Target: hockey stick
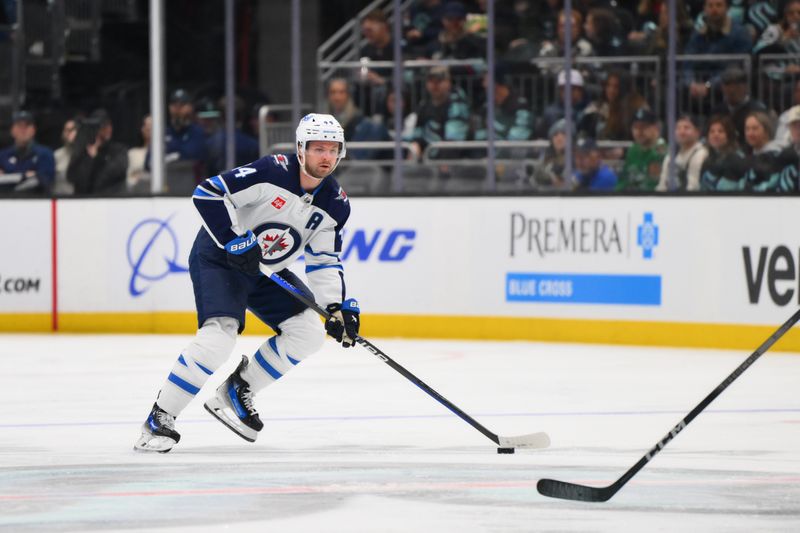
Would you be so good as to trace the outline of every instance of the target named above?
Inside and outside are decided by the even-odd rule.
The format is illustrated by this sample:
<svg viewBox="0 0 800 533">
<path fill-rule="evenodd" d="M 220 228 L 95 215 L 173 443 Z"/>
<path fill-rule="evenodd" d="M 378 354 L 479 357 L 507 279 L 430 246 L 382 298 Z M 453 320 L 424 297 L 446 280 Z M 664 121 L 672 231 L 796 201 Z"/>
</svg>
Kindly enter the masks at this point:
<svg viewBox="0 0 800 533">
<path fill-rule="evenodd" d="M 551 479 L 541 479 L 537 484 L 537 489 L 540 494 L 551 497 L 578 501 L 599 502 L 605 502 L 612 497 L 640 470 L 701 412 L 762 355 L 778 341 L 800 318 L 800 310 L 798 310 L 721 383 L 632 467 L 616 481 L 607 487 L 593 487 L 565 482 Z"/>
<path fill-rule="evenodd" d="M 358 335 L 355 341 L 418 387 L 502 448 L 545 448 L 549 446 L 550 440 L 547 434 L 542 432 L 509 437 L 500 436 L 492 432 L 449 401 L 386 354 L 369 341 Z M 331 315 L 328 311 L 319 306 L 313 299 L 295 287 L 265 265 L 261 264 L 261 272 L 297 299 L 327 320 Z"/>
</svg>

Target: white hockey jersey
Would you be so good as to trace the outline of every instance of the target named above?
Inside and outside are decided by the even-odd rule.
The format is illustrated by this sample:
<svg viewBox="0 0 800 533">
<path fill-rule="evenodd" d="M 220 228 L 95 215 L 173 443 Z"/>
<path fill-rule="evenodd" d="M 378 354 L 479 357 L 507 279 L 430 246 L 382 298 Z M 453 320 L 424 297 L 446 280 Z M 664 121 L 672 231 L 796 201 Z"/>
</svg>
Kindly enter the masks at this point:
<svg viewBox="0 0 800 533">
<path fill-rule="evenodd" d="M 304 254 L 308 281 L 318 303 L 324 307 L 332 303 L 340 303 L 346 298 L 342 264 L 339 257 L 342 246 L 341 232 L 350 214 L 350 205 L 346 194 L 333 177 L 328 175 L 313 192 L 306 192 L 300 187 L 299 164 L 294 155 L 275 154 L 207 179 L 197 187 L 193 195 L 193 200 L 202 218 L 204 227 L 217 246 L 222 249 L 226 243 L 250 230 L 255 234 L 262 251 L 262 263 L 274 271 L 281 271 Z"/>
</svg>

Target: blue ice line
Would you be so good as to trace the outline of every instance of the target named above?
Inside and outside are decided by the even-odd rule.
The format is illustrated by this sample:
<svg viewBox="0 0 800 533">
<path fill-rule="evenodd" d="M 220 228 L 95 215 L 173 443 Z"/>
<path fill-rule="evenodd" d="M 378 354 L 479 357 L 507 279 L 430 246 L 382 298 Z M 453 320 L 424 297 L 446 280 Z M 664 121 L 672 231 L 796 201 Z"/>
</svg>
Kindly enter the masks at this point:
<svg viewBox="0 0 800 533">
<path fill-rule="evenodd" d="M 542 417 L 565 416 L 632 416 L 655 415 L 682 415 L 685 411 L 669 410 L 653 410 L 649 411 L 588 411 L 566 412 L 534 412 L 512 413 L 483 413 L 475 414 L 475 418 L 508 417 Z M 452 414 L 432 414 L 428 415 L 370 415 L 348 416 L 312 416 L 290 417 L 261 417 L 263 422 L 327 421 L 339 421 L 415 419 L 427 419 L 450 418 Z M 66 422 L 19 424 L 0 424 L 0 429 L 70 427 L 136 425 L 140 421 L 122 421 L 100 422 L 92 421 L 88 422 Z M 761 408 L 759 409 L 710 409 L 703 412 L 718 414 L 764 413 L 800 413 L 800 408 Z M 213 423 L 214 419 L 181 420 L 182 424 L 199 423 Z"/>
</svg>

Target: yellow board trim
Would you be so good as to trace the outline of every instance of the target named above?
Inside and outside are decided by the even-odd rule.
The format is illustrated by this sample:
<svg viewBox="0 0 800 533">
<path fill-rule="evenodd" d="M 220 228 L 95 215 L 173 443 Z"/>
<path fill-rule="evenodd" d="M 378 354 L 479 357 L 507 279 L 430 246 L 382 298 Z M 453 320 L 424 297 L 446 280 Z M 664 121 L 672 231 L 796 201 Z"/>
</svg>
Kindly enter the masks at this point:
<svg viewBox="0 0 800 533">
<path fill-rule="evenodd" d="M 363 318 L 362 333 L 365 337 L 391 337 L 437 339 L 514 340 L 709 348 L 755 350 L 778 326 L 609 320 L 452 316 L 386 315 L 367 314 Z M 76 333 L 123 333 L 192 334 L 197 328 L 195 313 L 186 312 L 158 312 L 154 313 L 63 313 L 58 316 L 59 332 Z M 51 332 L 50 313 L 13 314 L 0 314 L 0 332 Z M 788 332 L 772 350 L 800 352 L 800 327 Z M 246 334 L 263 336 L 274 334 L 270 328 L 248 313 Z"/>
</svg>

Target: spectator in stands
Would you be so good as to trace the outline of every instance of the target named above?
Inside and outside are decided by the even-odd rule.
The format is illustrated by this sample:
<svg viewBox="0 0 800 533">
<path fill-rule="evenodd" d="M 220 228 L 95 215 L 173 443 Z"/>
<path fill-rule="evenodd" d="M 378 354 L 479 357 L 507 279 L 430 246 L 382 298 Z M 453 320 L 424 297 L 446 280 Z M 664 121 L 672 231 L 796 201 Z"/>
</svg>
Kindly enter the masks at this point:
<svg viewBox="0 0 800 533">
<path fill-rule="evenodd" d="M 396 96 L 391 87 L 387 94 L 383 108 L 375 115 L 371 119 L 377 124 L 383 125 L 387 130 L 391 139 L 395 140 L 394 123 L 394 116 L 396 108 Z M 413 138 L 413 134 L 417 119 L 417 113 L 410 108 L 408 94 L 404 92 L 401 95 L 403 104 L 402 109 L 403 116 L 402 123 L 401 139 L 405 141 L 409 141 Z"/>
<path fill-rule="evenodd" d="M 791 107 L 779 116 L 778 125 L 775 137 L 776 141 L 784 145 L 792 144 L 789 125 L 789 119 L 791 111 Z M 792 104 L 795 106 L 800 106 L 800 78 L 798 78 L 793 85 L 792 98 Z"/>
<path fill-rule="evenodd" d="M 426 96 L 417 109 L 417 122 L 414 132 L 412 145 L 415 156 L 419 157 L 430 142 L 439 141 L 464 141 L 468 139 L 470 134 L 470 105 L 462 89 L 453 86 L 448 68 L 443 66 L 438 66 L 430 68 L 426 77 Z M 463 150 L 447 150 L 448 157 L 457 157 Z M 439 154 L 438 150 L 431 150 L 430 156 L 435 157 Z"/>
<path fill-rule="evenodd" d="M 515 35 L 515 30 L 517 23 L 515 19 L 515 14 L 508 2 L 495 2 L 494 17 L 495 42 L 495 48 L 499 54 L 503 54 L 508 48 L 509 44 Z M 485 41 L 488 33 L 488 0 L 475 0 L 472 7 L 467 6 L 466 28 L 468 32 L 478 35 Z"/>
<path fill-rule="evenodd" d="M 27 111 L 20 111 L 12 114 L 11 136 L 14 144 L 0 151 L 0 193 L 18 193 L 49 194 L 52 188 L 55 174 L 55 163 L 53 151 L 35 141 L 36 127 L 33 115 Z"/>
<path fill-rule="evenodd" d="M 777 5 L 784 0 L 732 0 L 729 10 L 729 15 L 735 20 L 744 25 L 750 34 L 753 42 L 757 41 L 770 24 L 774 24 L 780 17 Z"/>
<path fill-rule="evenodd" d="M 443 2 L 439 0 L 418 0 L 410 7 L 408 18 L 408 25 L 404 28 L 405 44 L 404 53 L 413 58 L 424 57 L 430 45 L 437 40 L 442 28 L 442 16 Z"/>
<path fill-rule="evenodd" d="M 563 9 L 563 0 L 548 0 L 544 1 L 526 0 L 514 0 L 513 5 L 514 18 L 516 22 L 516 28 L 513 32 L 514 39 L 510 42 L 504 60 L 511 62 L 527 62 L 538 56 L 540 44 L 545 41 L 554 41 L 557 36 L 557 29 L 558 13 Z"/>
<path fill-rule="evenodd" d="M 494 99 L 495 115 L 494 120 L 495 140 L 501 140 L 518 141 L 531 139 L 533 132 L 533 117 L 530 103 L 513 89 L 506 66 L 498 65 L 491 80 L 488 74 L 484 76 L 483 83 L 485 88 L 489 83 L 494 82 Z M 474 136 L 476 140 L 488 140 L 486 121 L 487 104 L 485 102 L 475 117 Z"/>
<path fill-rule="evenodd" d="M 546 107 L 539 125 L 538 130 L 539 138 L 544 137 L 552 125 L 560 119 L 565 117 L 565 87 L 566 81 L 565 70 L 558 73 L 557 83 L 559 100 Z M 588 104 L 584 90 L 584 79 L 580 72 L 573 69 L 570 73 L 572 109 L 572 115 L 571 119 L 573 123 L 580 124 Z M 591 134 L 595 132 L 588 132 Z"/>
<path fill-rule="evenodd" d="M 609 167 L 602 162 L 601 150 L 592 138 L 580 138 L 575 147 L 575 160 L 574 191 L 613 191 L 617 184 L 617 176 Z"/>
<path fill-rule="evenodd" d="M 338 77 L 329 80 L 327 89 L 328 105 L 329 111 L 343 127 L 345 136 L 348 142 L 387 141 L 392 140 L 385 126 L 377 124 L 363 115 L 360 109 L 356 106 L 351 97 L 351 88 L 346 78 Z M 375 159 L 392 157 L 388 152 L 374 149 L 349 149 L 348 157 L 354 159 Z"/>
<path fill-rule="evenodd" d="M 564 188 L 564 181 L 566 142 L 567 138 L 566 133 L 567 125 L 565 120 L 561 119 L 551 126 L 548 132 L 549 145 L 541 155 L 540 159 L 533 168 L 533 174 L 530 179 L 534 188 L 545 187 L 549 187 Z"/>
<path fill-rule="evenodd" d="M 600 140 L 629 140 L 631 136 L 630 124 L 636 111 L 641 108 L 647 107 L 647 102 L 637 91 L 630 76 L 626 71 L 614 69 L 609 71 L 603 83 L 602 93 L 599 98 L 591 103 L 585 110 L 579 129 Z"/>
<path fill-rule="evenodd" d="M 727 0 L 705 0 L 703 14 L 688 42 L 684 50 L 684 54 L 748 54 L 752 46 L 752 41 L 749 33 L 741 24 L 731 19 L 727 12 L 729 6 Z M 711 88 L 718 86 L 718 77 L 724 66 L 719 62 L 704 62 L 686 61 L 684 68 L 684 81 L 689 83 L 689 92 L 692 97 L 699 99 L 704 99 L 709 95 Z"/>
<path fill-rule="evenodd" d="M 685 114 L 680 116 L 676 122 L 675 136 L 679 149 L 675 158 L 675 168 L 676 174 L 674 183 L 676 190 L 685 191 L 696 191 L 700 189 L 700 179 L 702 166 L 708 155 L 708 150 L 700 141 L 702 128 L 698 118 L 689 114 Z M 656 190 L 661 192 L 669 190 L 672 185 L 669 174 L 670 156 L 666 155 L 662 165 L 660 180 Z"/>
<path fill-rule="evenodd" d="M 151 175 L 147 163 L 147 159 L 149 155 L 152 133 L 152 120 L 149 114 L 143 117 L 140 132 L 142 139 L 142 144 L 137 147 L 133 147 L 128 150 L 128 166 L 126 176 L 126 187 L 128 192 L 133 193 L 144 193 L 150 190 Z"/>
<path fill-rule="evenodd" d="M 461 59 L 486 58 L 486 44 L 485 39 L 476 34 L 468 32 L 466 28 L 466 21 L 467 11 L 463 3 L 458 1 L 449 1 L 442 8 L 442 22 L 443 28 L 436 40 L 431 43 L 427 51 L 427 56 L 434 59 Z"/>
<path fill-rule="evenodd" d="M 791 138 L 791 142 L 790 146 L 796 153 L 799 158 L 800 156 L 800 105 L 796 105 L 788 110 L 788 114 L 787 120 L 789 127 Z"/>
<path fill-rule="evenodd" d="M 745 137 L 748 147 L 746 183 L 746 189 L 758 192 L 772 191 L 783 192 L 793 192 L 798 190 L 798 155 L 792 147 L 784 148 L 773 140 L 774 130 L 774 120 L 768 113 L 761 111 L 753 111 L 747 117 L 745 123 Z"/>
<path fill-rule="evenodd" d="M 667 52 L 669 27 L 668 6 L 667 2 L 661 2 L 657 22 L 645 21 L 640 30 L 633 31 L 628 34 L 628 46 L 632 53 L 643 55 L 654 55 L 665 56 Z M 676 34 L 677 38 L 676 53 L 683 53 L 684 48 L 691 36 L 693 29 L 693 24 L 687 12 L 684 2 L 678 1 L 676 5 L 676 13 L 677 25 Z"/>
<path fill-rule="evenodd" d="M 753 111 L 767 111 L 766 105 L 759 101 L 750 98 L 748 78 L 746 73 L 739 66 L 729 65 L 721 75 L 721 84 L 723 101 L 712 110 L 712 114 L 728 114 L 732 119 L 738 133 L 740 143 L 744 143 L 744 124 L 746 116 Z"/>
<path fill-rule="evenodd" d="M 626 43 L 623 38 L 621 25 L 619 20 L 612 9 L 601 7 L 596 7 L 589 10 L 587 14 L 584 26 L 584 31 L 587 39 L 593 48 L 595 55 L 600 56 L 613 56 L 624 55 L 627 51 Z"/>
<path fill-rule="evenodd" d="M 53 189 L 53 193 L 59 195 L 70 195 L 74 193 L 74 187 L 67 179 L 67 171 L 71 157 L 78 127 L 78 118 L 70 118 L 65 121 L 62 130 L 62 146 L 55 150 L 54 154 L 55 162 L 55 179 Z"/>
<path fill-rule="evenodd" d="M 582 25 L 583 17 L 579 11 L 573 9 L 572 14 L 572 52 L 573 58 L 578 57 L 588 57 L 594 55 L 594 51 L 590 42 L 583 37 Z M 539 57 L 544 58 L 559 58 L 564 57 L 565 53 L 564 44 L 566 41 L 566 34 L 565 27 L 566 15 L 563 9 L 559 14 L 558 18 L 557 33 L 557 41 L 545 41 L 542 45 L 539 52 Z M 554 74 L 562 69 L 563 62 L 544 65 L 539 65 L 542 71 Z"/>
<path fill-rule="evenodd" d="M 662 163 L 667 151 L 667 144 L 661 136 L 661 130 L 660 121 L 653 112 L 643 107 L 635 113 L 631 127 L 633 144 L 627 151 L 617 188 L 619 190 L 653 191 L 659 181 Z"/>
<path fill-rule="evenodd" d="M 394 52 L 392 35 L 388 20 L 381 9 L 375 9 L 367 14 L 361 21 L 361 32 L 367 42 L 360 48 L 360 60 L 362 64 L 358 82 L 361 87 L 357 94 L 357 102 L 368 114 L 372 114 L 381 104 L 385 98 L 386 84 L 391 77 L 393 68 L 389 67 L 369 67 L 371 61 L 392 61 L 394 57 Z"/>
<path fill-rule="evenodd" d="M 195 175 L 198 179 L 205 175 L 205 171 L 202 167 L 207 159 L 206 138 L 205 133 L 195 121 L 193 100 L 187 91 L 183 89 L 177 89 L 172 93 L 169 103 L 169 122 L 166 128 L 166 161 L 180 160 L 191 161 L 196 164 Z"/>
<path fill-rule="evenodd" d="M 781 79 L 800 74 L 800 0 L 789 0 L 784 4 L 783 17 L 779 23 L 770 25 L 764 31 L 753 49 L 754 54 L 789 54 L 791 58 L 768 62 L 763 67 L 764 72 L 774 79 Z"/>
<path fill-rule="evenodd" d="M 730 117 L 726 115 L 715 115 L 709 121 L 706 137 L 709 154 L 701 168 L 700 188 L 704 191 L 716 191 L 720 192 L 739 191 L 743 190 L 745 186 L 745 175 L 747 171 L 745 155 L 738 147 L 736 130 Z"/>
<path fill-rule="evenodd" d="M 228 168 L 241 166 L 254 161 L 259 158 L 259 147 L 258 140 L 242 131 L 245 112 L 245 103 L 241 97 L 235 96 L 234 101 L 234 161 L 232 166 L 227 164 L 227 132 L 225 128 L 225 118 L 230 109 L 225 98 L 220 98 L 217 108 L 222 110 L 221 122 L 220 127 L 215 130 L 207 140 L 207 149 L 208 155 L 206 172 L 210 175 L 216 175 Z"/>
<path fill-rule="evenodd" d="M 110 117 L 104 109 L 98 109 L 81 122 L 75 142 L 75 148 L 67 172 L 68 180 L 74 185 L 76 194 L 102 195 L 115 195 L 124 193 L 126 189 L 126 178 L 128 162 L 126 147 L 119 143 L 112 141 L 113 125 Z"/>
</svg>

